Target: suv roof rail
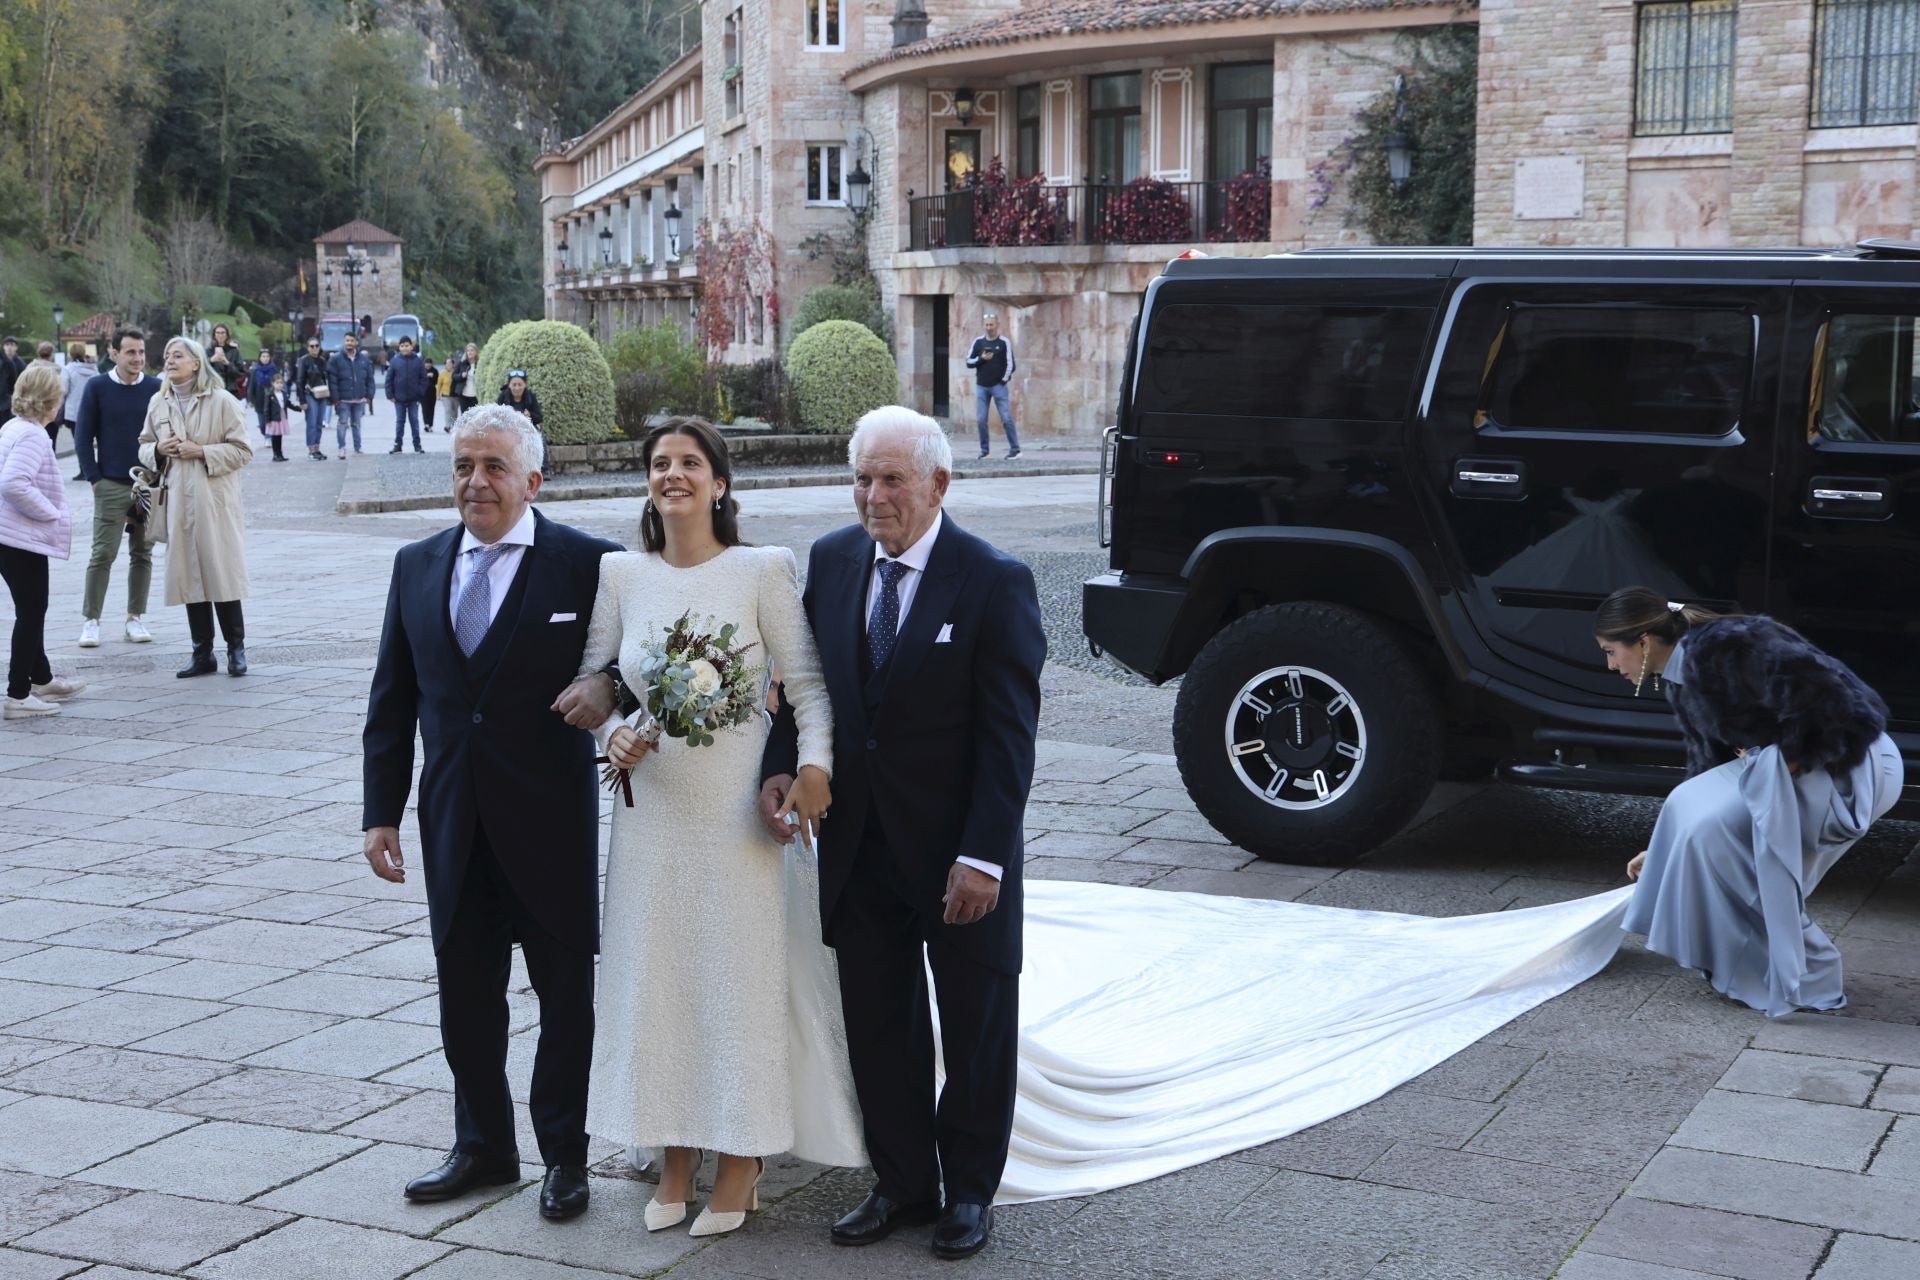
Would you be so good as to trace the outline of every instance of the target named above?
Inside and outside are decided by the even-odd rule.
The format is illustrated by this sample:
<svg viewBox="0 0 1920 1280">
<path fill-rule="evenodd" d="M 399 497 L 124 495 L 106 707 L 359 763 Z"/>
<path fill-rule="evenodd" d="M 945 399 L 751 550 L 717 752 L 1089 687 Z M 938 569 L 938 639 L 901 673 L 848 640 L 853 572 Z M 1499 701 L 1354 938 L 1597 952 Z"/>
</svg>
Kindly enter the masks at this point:
<svg viewBox="0 0 1920 1280">
<path fill-rule="evenodd" d="M 1859 251 L 1868 256 L 1877 258 L 1920 259 L 1920 242 L 1887 237 L 1877 237 L 1859 241 L 1856 246 Z"/>
<path fill-rule="evenodd" d="M 1472 259 L 1479 258 L 1704 259 L 1855 258 L 1863 255 L 1920 257 L 1920 243 L 1870 239 L 1853 248 L 1829 247 L 1768 247 L 1764 248 L 1489 245 L 1485 246 L 1334 246 L 1303 248 L 1266 256 L 1273 257 L 1435 258 Z"/>
</svg>

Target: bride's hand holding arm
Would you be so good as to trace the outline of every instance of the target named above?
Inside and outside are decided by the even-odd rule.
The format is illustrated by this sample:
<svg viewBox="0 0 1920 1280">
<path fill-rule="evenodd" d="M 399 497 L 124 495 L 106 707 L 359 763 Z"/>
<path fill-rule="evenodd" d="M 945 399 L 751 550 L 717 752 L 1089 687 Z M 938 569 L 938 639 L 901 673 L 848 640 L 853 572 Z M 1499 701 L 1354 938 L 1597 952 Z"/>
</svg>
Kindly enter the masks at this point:
<svg viewBox="0 0 1920 1280">
<path fill-rule="evenodd" d="M 814 847 L 821 819 L 825 817 L 831 803 L 831 793 L 828 774 L 816 764 L 803 764 L 777 815 L 783 819 L 790 814 L 799 818 L 798 829 L 803 845 L 810 849 Z"/>
<path fill-rule="evenodd" d="M 791 553 L 783 549 L 768 558 L 760 581 L 759 628 L 780 671 L 782 697 L 791 703 L 797 728 L 797 769 L 791 786 L 771 818 L 780 823 L 790 814 L 798 819 L 797 831 L 803 844 L 813 850 L 822 820 L 830 807 L 833 727 L 830 700 L 822 678 L 820 658 L 798 584 L 797 565 Z"/>
</svg>

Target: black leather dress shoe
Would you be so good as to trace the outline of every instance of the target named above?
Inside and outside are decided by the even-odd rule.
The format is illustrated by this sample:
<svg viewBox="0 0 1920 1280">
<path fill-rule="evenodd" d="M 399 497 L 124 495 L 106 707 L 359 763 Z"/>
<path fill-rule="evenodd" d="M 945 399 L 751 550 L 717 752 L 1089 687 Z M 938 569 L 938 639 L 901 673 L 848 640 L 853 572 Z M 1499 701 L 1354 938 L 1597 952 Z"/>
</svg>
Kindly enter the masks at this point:
<svg viewBox="0 0 1920 1280">
<path fill-rule="evenodd" d="M 951 1260 L 967 1258 L 980 1251 L 989 1241 L 992 1223 L 992 1208 L 988 1205 L 957 1203 L 948 1207 L 933 1233 L 932 1250 L 936 1257 Z"/>
<path fill-rule="evenodd" d="M 439 1167 L 410 1181 L 405 1188 L 405 1198 L 418 1202 L 434 1202 L 456 1198 L 475 1188 L 509 1184 L 520 1180 L 518 1160 L 505 1164 L 483 1164 L 469 1154 L 457 1150 L 452 1152 Z"/>
<path fill-rule="evenodd" d="M 830 1235 L 835 1244 L 851 1246 L 867 1245 L 885 1239 L 895 1228 L 905 1225 L 925 1225 L 936 1221 L 941 1211 L 937 1201 L 897 1203 L 875 1190 L 867 1196 L 859 1206 L 833 1224 Z"/>
<path fill-rule="evenodd" d="M 558 1165 L 548 1167 L 541 1189 L 540 1210 L 544 1218 L 557 1221 L 574 1218 L 587 1208 L 590 1194 L 586 1168 L 581 1165 Z"/>
</svg>

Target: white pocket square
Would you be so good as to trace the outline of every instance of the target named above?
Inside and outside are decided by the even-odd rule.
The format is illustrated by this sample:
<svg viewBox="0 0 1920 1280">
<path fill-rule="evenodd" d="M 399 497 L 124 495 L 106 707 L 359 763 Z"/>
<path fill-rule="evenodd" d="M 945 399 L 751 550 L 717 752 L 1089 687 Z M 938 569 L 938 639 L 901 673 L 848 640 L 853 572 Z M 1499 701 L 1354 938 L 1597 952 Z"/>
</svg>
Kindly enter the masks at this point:
<svg viewBox="0 0 1920 1280">
<path fill-rule="evenodd" d="M 578 616 L 577 613 L 569 612 L 563 613 L 554 613 L 550 619 L 550 623 L 558 623 L 576 621 Z"/>
<path fill-rule="evenodd" d="M 953 623 L 947 623 L 942 626 L 936 638 L 935 643 L 940 644 L 951 643 L 952 639 Z"/>
</svg>

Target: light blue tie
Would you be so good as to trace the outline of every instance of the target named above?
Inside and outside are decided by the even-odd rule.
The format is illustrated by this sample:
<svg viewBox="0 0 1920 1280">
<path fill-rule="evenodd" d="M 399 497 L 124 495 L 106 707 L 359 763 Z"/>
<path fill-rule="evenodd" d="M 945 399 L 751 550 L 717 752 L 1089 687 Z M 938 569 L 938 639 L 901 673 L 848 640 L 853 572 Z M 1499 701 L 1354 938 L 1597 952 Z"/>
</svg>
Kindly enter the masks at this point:
<svg viewBox="0 0 1920 1280">
<path fill-rule="evenodd" d="M 506 548 L 505 543 L 492 546 L 472 548 L 466 553 L 473 557 L 473 567 L 459 599 L 455 619 L 455 637 L 463 653 L 470 658 L 481 644 L 491 624 L 491 569 Z"/>
</svg>

